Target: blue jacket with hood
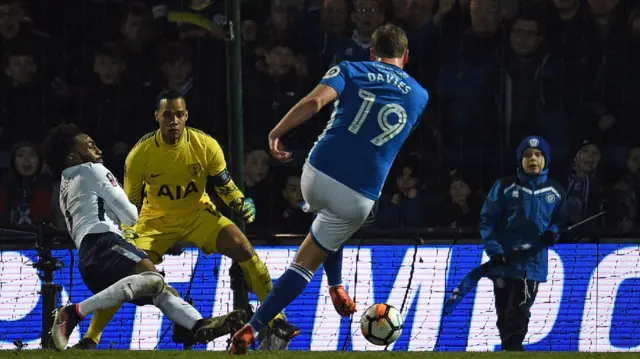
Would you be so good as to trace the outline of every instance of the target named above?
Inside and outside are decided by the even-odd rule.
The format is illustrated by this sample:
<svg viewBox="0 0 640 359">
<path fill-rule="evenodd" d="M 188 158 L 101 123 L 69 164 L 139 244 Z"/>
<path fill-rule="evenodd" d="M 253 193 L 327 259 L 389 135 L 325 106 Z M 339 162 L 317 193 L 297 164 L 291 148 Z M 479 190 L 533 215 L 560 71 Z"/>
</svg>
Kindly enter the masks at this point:
<svg viewBox="0 0 640 359">
<path fill-rule="evenodd" d="M 530 136 L 519 145 L 517 152 L 518 163 L 517 176 L 510 177 L 498 180 L 493 186 L 483 206 L 480 217 L 480 233 L 483 240 L 486 253 L 491 256 L 510 252 L 514 247 L 524 244 L 534 244 L 540 241 L 540 236 L 547 231 L 552 231 L 559 237 L 562 207 L 564 195 L 564 191 L 559 184 L 548 178 L 548 170 L 550 159 L 550 148 L 548 144 L 542 137 Z M 542 282 L 547 281 L 548 265 L 548 251 L 546 248 L 533 257 L 526 257 L 491 270 L 490 277 L 521 278 Z M 545 166 L 539 175 L 526 174 L 522 166 L 522 156 L 528 148 L 539 148 L 545 157 Z"/>
</svg>

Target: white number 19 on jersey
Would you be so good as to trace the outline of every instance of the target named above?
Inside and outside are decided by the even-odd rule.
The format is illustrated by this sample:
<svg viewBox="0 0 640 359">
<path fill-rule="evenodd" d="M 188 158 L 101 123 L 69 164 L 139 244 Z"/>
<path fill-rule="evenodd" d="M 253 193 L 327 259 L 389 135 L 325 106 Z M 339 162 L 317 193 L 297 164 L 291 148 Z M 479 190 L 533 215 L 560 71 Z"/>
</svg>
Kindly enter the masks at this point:
<svg viewBox="0 0 640 359">
<path fill-rule="evenodd" d="M 404 108 L 398 104 L 385 104 L 380 110 L 377 115 L 377 121 L 382 133 L 371 140 L 374 145 L 381 146 L 393 138 L 400 133 L 406 124 L 407 120 L 407 114 Z M 357 134 L 363 125 L 368 116 L 371 109 L 375 102 L 376 95 L 366 90 L 359 90 L 358 95 L 363 101 L 355 118 L 348 128 L 350 132 Z M 392 125 L 388 122 L 388 117 L 393 114 L 398 117 L 398 122 Z"/>
</svg>

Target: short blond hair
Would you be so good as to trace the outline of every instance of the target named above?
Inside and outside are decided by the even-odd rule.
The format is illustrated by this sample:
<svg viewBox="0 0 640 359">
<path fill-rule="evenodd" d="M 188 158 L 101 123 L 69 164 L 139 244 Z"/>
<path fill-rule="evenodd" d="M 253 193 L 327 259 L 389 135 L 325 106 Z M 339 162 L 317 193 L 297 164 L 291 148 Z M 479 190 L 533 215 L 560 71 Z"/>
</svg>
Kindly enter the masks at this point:
<svg viewBox="0 0 640 359">
<path fill-rule="evenodd" d="M 408 40 L 405 32 L 400 28 L 392 24 L 386 24 L 376 29 L 372 36 L 371 45 L 377 57 L 386 58 L 398 58 L 402 57 L 408 46 Z"/>
</svg>

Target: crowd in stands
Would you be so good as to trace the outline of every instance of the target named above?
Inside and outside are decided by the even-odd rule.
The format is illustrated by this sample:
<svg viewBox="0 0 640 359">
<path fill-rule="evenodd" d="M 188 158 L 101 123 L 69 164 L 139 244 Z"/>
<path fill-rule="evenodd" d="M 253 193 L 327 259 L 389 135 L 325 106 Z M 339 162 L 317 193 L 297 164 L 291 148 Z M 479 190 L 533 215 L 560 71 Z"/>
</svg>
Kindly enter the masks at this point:
<svg viewBox="0 0 640 359">
<path fill-rule="evenodd" d="M 371 33 L 385 21 L 400 25 L 408 34 L 411 59 L 405 70 L 423 84 L 431 96 L 426 113 L 397 158 L 370 225 L 382 229 L 409 227 L 477 228 L 485 194 L 496 179 L 516 173 L 516 145 L 531 133 L 543 136 L 552 145 L 550 176 L 566 188 L 567 218 L 572 224 L 598 211 L 604 203 L 615 203 L 618 220 L 607 222 L 608 231 L 628 233 L 639 223 L 637 210 L 640 175 L 640 0 L 243 0 L 241 28 L 245 147 L 244 192 L 256 202 L 257 218 L 247 231 L 275 233 L 306 233 L 312 217 L 301 211 L 300 172 L 306 155 L 330 117 L 329 108 L 282 140 L 295 154 L 293 164 L 282 165 L 269 156 L 267 133 L 297 101 L 307 94 L 330 67 L 342 61 L 367 61 Z M 57 207 L 56 181 L 47 171 L 46 158 L 38 146 L 50 128 L 64 122 L 73 122 L 95 139 L 104 152 L 105 165 L 121 180 L 125 156 L 141 136 L 158 128 L 154 118 L 156 94 L 165 89 L 179 90 L 185 97 L 189 112 L 188 125 L 203 130 L 219 141 L 228 154 L 226 43 L 231 39 L 223 0 L 0 0 L 0 48 L 2 63 L 0 99 L 0 227 L 34 225 L 47 221 L 65 228 Z"/>
</svg>

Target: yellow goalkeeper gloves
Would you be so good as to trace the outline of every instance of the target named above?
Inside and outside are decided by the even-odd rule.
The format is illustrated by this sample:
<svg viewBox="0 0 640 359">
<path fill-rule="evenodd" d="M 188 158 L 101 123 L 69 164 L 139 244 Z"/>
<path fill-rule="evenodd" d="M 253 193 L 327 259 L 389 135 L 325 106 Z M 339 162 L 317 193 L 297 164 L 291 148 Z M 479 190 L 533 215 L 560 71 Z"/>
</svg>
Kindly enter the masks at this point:
<svg viewBox="0 0 640 359">
<path fill-rule="evenodd" d="M 243 217 L 247 223 L 251 223 L 255 220 L 256 214 L 256 210 L 254 202 L 251 198 L 235 198 L 228 206 L 235 212 L 243 216 Z"/>
<path fill-rule="evenodd" d="M 137 237 L 138 239 L 138 234 L 131 228 L 123 228 L 122 233 L 123 238 L 128 241 L 134 241 Z"/>
</svg>

